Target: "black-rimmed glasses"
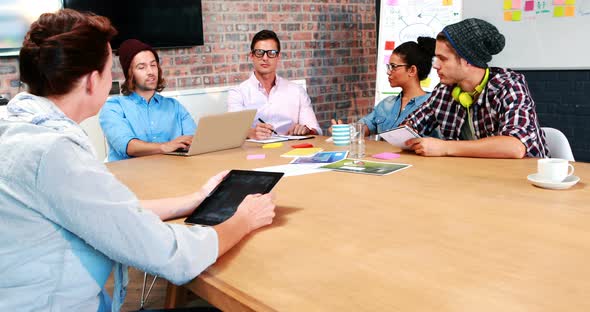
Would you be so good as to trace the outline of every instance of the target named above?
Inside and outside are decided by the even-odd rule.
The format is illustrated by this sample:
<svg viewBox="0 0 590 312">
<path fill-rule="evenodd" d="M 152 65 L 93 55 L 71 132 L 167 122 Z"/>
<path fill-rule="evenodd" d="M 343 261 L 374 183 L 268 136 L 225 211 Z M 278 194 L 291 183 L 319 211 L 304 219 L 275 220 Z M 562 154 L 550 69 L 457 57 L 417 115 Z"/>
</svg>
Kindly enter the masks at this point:
<svg viewBox="0 0 590 312">
<path fill-rule="evenodd" d="M 265 53 L 268 57 L 269 58 L 275 58 L 279 55 L 279 51 L 277 50 L 269 50 L 257 49 L 253 49 L 251 53 L 255 56 L 259 58 L 262 58 L 264 55 Z"/>
<path fill-rule="evenodd" d="M 387 72 L 388 74 L 400 67 L 406 67 L 410 65 L 406 64 L 401 64 L 390 63 L 386 64 L 387 68 Z"/>
</svg>

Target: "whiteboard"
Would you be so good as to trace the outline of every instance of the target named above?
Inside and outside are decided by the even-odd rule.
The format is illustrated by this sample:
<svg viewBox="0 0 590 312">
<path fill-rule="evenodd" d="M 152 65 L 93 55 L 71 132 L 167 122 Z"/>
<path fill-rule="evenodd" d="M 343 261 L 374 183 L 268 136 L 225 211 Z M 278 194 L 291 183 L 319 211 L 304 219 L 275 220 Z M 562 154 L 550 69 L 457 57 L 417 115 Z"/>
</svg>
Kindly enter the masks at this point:
<svg viewBox="0 0 590 312">
<path fill-rule="evenodd" d="M 472 0 L 463 2 L 463 18 L 475 17 L 483 19 L 495 25 L 506 38 L 506 45 L 503 51 L 493 57 L 490 65 L 495 66 L 526 70 L 531 69 L 590 69 L 590 41 L 587 36 L 590 29 L 590 0 L 486 0 L 476 1 Z M 507 21 L 511 15 L 513 19 Z"/>
<path fill-rule="evenodd" d="M 388 96 L 401 92 L 401 88 L 392 88 L 389 83 L 386 68 L 394 48 L 407 41 L 416 41 L 419 36 L 427 36 L 435 38 L 438 33 L 447 25 L 460 21 L 462 0 L 380 0 L 380 5 L 379 34 L 378 43 L 375 105 Z M 431 70 L 429 78 L 421 82 L 422 89 L 430 91 L 440 82 L 435 70 Z"/>
</svg>

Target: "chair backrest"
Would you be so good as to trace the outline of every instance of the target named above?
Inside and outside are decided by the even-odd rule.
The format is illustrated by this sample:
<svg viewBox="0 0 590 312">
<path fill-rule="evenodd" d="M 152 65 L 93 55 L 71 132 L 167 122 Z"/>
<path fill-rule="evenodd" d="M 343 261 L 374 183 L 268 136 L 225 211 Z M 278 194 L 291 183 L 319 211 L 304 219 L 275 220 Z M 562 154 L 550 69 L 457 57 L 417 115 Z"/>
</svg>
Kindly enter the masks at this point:
<svg viewBox="0 0 590 312">
<path fill-rule="evenodd" d="M 542 127 L 546 137 L 546 141 L 551 157 L 565 159 L 571 161 L 575 161 L 569 142 L 566 136 L 559 130 L 554 128 L 546 127 Z"/>
</svg>

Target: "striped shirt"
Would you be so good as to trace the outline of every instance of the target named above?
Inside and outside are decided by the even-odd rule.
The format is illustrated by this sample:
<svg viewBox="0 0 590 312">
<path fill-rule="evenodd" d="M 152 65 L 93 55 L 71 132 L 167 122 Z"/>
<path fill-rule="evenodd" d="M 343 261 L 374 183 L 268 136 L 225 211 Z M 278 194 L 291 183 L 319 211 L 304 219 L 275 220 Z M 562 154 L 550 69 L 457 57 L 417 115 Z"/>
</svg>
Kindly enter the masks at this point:
<svg viewBox="0 0 590 312">
<path fill-rule="evenodd" d="M 526 148 L 526 156 L 542 158 L 548 156 L 548 151 L 545 141 L 545 136 L 539 125 L 534 102 L 530 94 L 524 75 L 511 70 L 491 67 L 489 80 L 483 92 L 472 105 L 470 114 L 473 122 L 474 138 L 479 139 L 494 136 L 511 136 L 520 140 Z M 432 93 L 428 101 L 406 118 L 406 123 L 411 126 L 421 135 L 427 134 L 438 128 L 443 140 L 459 140 L 463 126 L 467 122 L 468 114 L 467 109 L 454 100 L 451 93 L 454 86 L 439 84 Z"/>
</svg>

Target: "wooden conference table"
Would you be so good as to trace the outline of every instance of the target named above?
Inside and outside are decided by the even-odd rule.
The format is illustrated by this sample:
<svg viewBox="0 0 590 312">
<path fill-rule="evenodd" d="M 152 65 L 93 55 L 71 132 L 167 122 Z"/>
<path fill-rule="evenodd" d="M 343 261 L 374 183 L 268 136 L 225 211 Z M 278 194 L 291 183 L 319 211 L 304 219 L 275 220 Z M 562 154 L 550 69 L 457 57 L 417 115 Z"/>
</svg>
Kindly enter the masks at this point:
<svg viewBox="0 0 590 312">
<path fill-rule="evenodd" d="M 411 168 L 385 176 L 330 172 L 283 178 L 275 188 L 277 208 L 274 223 L 248 236 L 186 287 L 224 311 L 570 311 L 590 311 L 590 164 L 575 162 L 575 173 L 582 180 L 569 190 L 548 190 L 532 186 L 525 177 L 536 170 L 536 159 L 496 160 L 445 157 L 429 158 L 403 153 L 397 162 L 411 164 Z M 152 156 L 107 164 L 109 169 L 143 199 L 184 194 L 195 190 L 211 176 L 223 169 L 248 169 L 288 163 L 289 159 L 278 156 L 290 149 L 291 141 L 278 149 L 261 149 L 258 144 L 247 143 L 240 148 L 190 157 Z M 384 142 L 367 141 L 367 154 L 400 150 Z M 305 141 L 328 150 L 342 149 L 324 141 L 324 137 Z M 246 154 L 266 153 L 265 160 L 246 160 Z"/>
</svg>

